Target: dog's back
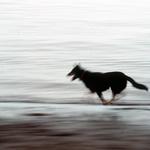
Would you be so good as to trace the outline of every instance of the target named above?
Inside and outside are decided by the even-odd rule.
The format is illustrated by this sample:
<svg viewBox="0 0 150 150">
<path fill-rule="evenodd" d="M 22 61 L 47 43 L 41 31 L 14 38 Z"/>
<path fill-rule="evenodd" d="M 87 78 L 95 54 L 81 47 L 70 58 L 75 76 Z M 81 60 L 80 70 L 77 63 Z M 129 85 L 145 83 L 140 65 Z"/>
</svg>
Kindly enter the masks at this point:
<svg viewBox="0 0 150 150">
<path fill-rule="evenodd" d="M 111 88 L 113 93 L 115 94 L 119 93 L 126 87 L 127 81 L 127 80 L 124 74 L 120 72 L 109 72 L 105 73 L 89 72 L 85 72 L 87 73 L 83 76 L 85 77 L 81 79 L 89 89 L 93 92 L 102 92 L 106 90 L 110 87 Z"/>
</svg>

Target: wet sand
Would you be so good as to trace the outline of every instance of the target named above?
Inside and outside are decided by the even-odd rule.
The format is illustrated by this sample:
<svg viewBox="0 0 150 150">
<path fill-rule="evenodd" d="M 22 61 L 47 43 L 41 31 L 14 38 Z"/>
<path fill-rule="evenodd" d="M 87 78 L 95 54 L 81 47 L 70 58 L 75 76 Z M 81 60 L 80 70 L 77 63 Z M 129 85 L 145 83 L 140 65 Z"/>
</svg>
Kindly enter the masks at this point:
<svg viewBox="0 0 150 150">
<path fill-rule="evenodd" d="M 131 104 L 121 105 L 104 106 L 97 104 L 93 105 L 83 104 L 59 104 L 21 103 L 1 103 L 0 108 L 0 150 L 47 150 L 49 149 L 56 150 L 110 150 L 114 149 L 115 150 L 119 149 L 124 150 L 142 150 L 149 149 L 150 145 L 149 138 L 150 140 L 150 105 L 129 105 Z"/>
</svg>

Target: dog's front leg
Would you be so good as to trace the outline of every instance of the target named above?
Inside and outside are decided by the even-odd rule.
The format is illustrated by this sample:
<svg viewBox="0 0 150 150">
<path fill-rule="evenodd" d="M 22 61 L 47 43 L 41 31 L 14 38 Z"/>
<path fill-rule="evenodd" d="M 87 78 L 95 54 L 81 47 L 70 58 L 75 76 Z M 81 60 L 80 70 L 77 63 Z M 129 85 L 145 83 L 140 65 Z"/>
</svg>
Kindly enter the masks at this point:
<svg viewBox="0 0 150 150">
<path fill-rule="evenodd" d="M 101 92 L 97 92 L 97 93 L 99 97 L 102 102 L 103 105 L 106 105 L 108 103 L 104 98 L 102 93 Z"/>
</svg>

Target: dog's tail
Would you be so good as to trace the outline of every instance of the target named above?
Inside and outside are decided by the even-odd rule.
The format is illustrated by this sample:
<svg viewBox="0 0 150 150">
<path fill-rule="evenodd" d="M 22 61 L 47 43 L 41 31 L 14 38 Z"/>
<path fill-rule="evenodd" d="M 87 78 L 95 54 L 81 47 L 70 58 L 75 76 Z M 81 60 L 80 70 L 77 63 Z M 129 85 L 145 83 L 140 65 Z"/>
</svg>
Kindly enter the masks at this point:
<svg viewBox="0 0 150 150">
<path fill-rule="evenodd" d="M 148 87 L 142 84 L 138 83 L 130 77 L 128 76 L 126 76 L 127 80 L 130 82 L 131 82 L 132 85 L 136 88 L 148 91 Z"/>
</svg>

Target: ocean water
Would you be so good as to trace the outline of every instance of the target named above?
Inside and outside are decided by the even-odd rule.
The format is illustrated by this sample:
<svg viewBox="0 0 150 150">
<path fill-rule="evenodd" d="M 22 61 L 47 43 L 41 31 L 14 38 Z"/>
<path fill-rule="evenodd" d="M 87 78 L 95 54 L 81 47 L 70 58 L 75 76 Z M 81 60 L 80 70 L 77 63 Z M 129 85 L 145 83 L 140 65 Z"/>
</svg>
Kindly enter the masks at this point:
<svg viewBox="0 0 150 150">
<path fill-rule="evenodd" d="M 32 102 L 55 103 L 92 103 L 90 104 L 99 103 L 99 99 L 95 94 L 91 95 L 80 81 L 70 82 L 70 79 L 65 76 L 72 68 L 74 64 L 79 63 L 85 68 L 94 71 L 106 72 L 109 71 L 121 71 L 132 77 L 137 81 L 145 84 L 150 87 L 150 29 L 150 6 L 148 0 L 128 0 L 124 1 L 116 0 L 44 0 L 0 0 L 0 66 L 1 70 L 0 77 L 0 102 Z M 116 103 L 133 103 L 146 104 L 150 103 L 150 93 L 132 88 L 129 83 L 121 99 Z M 108 95 L 111 93 L 108 90 Z M 107 98 L 107 93 L 105 95 Z"/>
</svg>

